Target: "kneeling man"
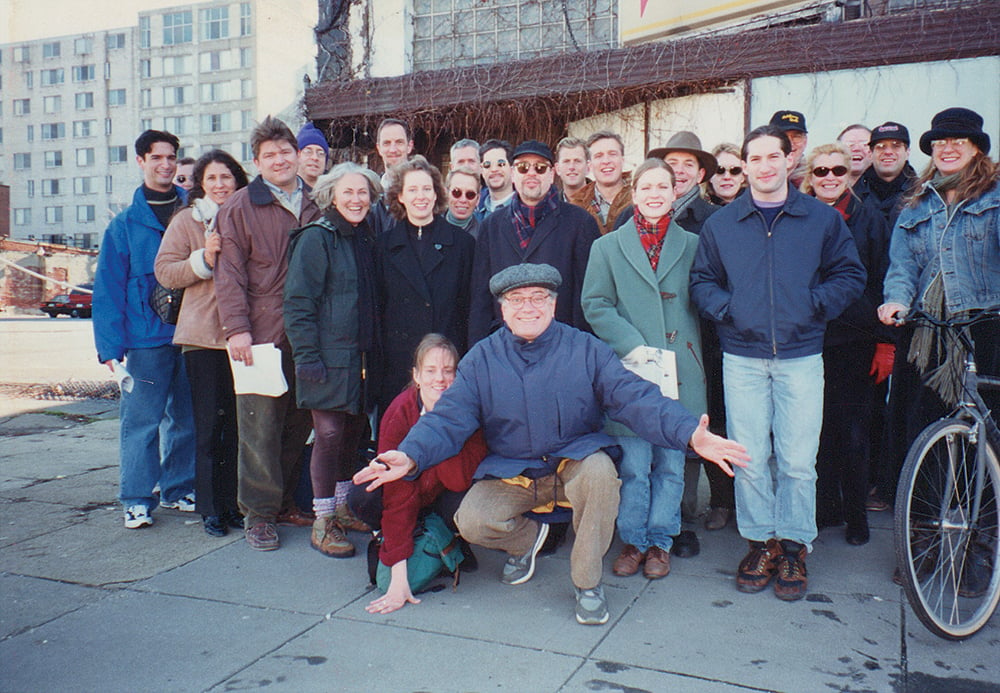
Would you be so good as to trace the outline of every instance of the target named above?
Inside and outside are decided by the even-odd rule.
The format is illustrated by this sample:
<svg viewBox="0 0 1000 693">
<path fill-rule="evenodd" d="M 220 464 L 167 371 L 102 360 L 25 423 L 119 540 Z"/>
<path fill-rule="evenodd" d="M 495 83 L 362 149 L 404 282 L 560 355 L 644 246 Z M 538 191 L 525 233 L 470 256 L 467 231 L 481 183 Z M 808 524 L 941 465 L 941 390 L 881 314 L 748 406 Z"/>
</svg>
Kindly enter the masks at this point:
<svg viewBox="0 0 1000 693">
<path fill-rule="evenodd" d="M 605 413 L 657 446 L 692 450 L 732 474 L 730 464 L 745 466 L 745 448 L 707 431 L 708 417 L 696 418 L 675 401 L 661 396 L 659 388 L 626 370 L 612 349 L 594 336 L 554 320 L 559 271 L 546 264 L 525 264 L 508 267 L 490 278 L 489 289 L 499 301 L 505 327 L 477 343 L 460 362 L 455 382 L 442 396 L 435 409 L 422 417 L 395 451 L 387 451 L 355 476 L 355 483 L 370 482 L 369 491 L 389 481 L 418 473 L 456 454 L 472 433 L 481 427 L 489 452 L 476 471 L 476 482 L 456 512 L 455 522 L 466 541 L 508 552 L 501 580 L 515 586 L 532 578 L 536 556 L 547 535 L 547 525 L 525 517 L 524 513 L 548 502 L 571 504 L 576 537 L 571 554 L 571 577 L 576 590 L 576 618 L 580 624 L 605 624 L 610 616 L 601 584 L 604 556 L 612 540 L 619 499 L 619 482 L 611 454 L 618 454 L 612 438 L 602 432 Z"/>
</svg>

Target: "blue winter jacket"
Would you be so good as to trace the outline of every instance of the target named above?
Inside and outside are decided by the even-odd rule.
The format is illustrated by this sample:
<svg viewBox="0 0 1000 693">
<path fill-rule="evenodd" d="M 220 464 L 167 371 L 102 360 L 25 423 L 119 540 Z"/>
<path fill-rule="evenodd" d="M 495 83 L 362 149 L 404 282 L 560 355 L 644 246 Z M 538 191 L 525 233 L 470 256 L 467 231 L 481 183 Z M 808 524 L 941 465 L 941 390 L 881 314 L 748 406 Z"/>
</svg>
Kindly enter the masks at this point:
<svg viewBox="0 0 1000 693">
<path fill-rule="evenodd" d="M 750 194 L 742 195 L 704 221 L 691 274 L 690 297 L 703 315 L 716 323 L 723 352 L 754 358 L 795 358 L 822 353 L 826 324 L 862 295 L 866 282 L 866 270 L 860 261 L 856 245 L 840 214 L 833 208 L 790 188 L 785 202 L 769 230 Z"/>
<path fill-rule="evenodd" d="M 105 232 L 100 249 L 95 277 L 92 307 L 92 320 L 98 358 L 102 363 L 112 359 L 122 359 L 129 349 L 157 347 L 173 343 L 174 326 L 164 323 L 149 306 L 149 298 L 156 281 L 154 274 L 154 262 L 165 230 L 147 202 L 141 186 L 134 192 L 132 204 L 114 218 Z M 179 200 L 185 199 L 185 191 L 176 187 Z"/>
<path fill-rule="evenodd" d="M 1000 184 L 996 184 L 977 199 L 963 203 L 949 216 L 947 205 L 935 189 L 928 184 L 916 206 L 905 208 L 899 216 L 891 240 L 889 269 L 884 282 L 885 301 L 906 306 L 921 305 L 923 295 L 935 274 L 942 270 L 947 310 L 952 313 L 1000 304 Z"/>
<path fill-rule="evenodd" d="M 460 362 L 455 381 L 432 410 L 421 418 L 398 447 L 423 470 L 457 454 L 471 434 L 481 427 L 489 452 L 476 471 L 475 478 L 510 478 L 523 474 L 534 479 L 554 472 L 561 458 L 581 459 L 615 443 L 603 430 L 605 412 L 657 446 L 685 450 L 699 422 L 680 403 L 660 395 L 659 388 L 626 370 L 612 349 L 592 335 L 554 320 L 546 331 L 531 343 L 516 337 L 505 326 L 476 344 Z"/>
</svg>

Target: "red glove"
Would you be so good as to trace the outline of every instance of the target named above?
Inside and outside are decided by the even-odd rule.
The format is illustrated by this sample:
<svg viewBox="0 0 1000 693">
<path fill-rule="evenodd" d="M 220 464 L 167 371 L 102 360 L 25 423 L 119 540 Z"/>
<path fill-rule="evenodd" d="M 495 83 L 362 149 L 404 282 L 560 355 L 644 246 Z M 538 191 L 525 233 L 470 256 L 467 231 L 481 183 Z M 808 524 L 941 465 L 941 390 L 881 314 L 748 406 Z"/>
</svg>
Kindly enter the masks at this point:
<svg viewBox="0 0 1000 693">
<path fill-rule="evenodd" d="M 895 354 L 895 345 L 888 343 L 877 343 L 870 369 L 869 375 L 874 376 L 876 384 L 880 384 L 890 376 L 892 372 Z"/>
</svg>

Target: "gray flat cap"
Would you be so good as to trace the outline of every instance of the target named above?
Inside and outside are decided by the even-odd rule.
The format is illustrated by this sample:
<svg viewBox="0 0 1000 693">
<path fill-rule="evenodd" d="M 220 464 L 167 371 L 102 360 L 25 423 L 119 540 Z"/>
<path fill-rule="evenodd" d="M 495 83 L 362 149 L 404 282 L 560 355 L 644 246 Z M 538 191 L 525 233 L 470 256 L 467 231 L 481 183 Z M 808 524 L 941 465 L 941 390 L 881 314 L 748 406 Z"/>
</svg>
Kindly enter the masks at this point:
<svg viewBox="0 0 1000 693">
<path fill-rule="evenodd" d="M 492 276 L 489 283 L 489 288 L 494 297 L 498 298 L 510 290 L 526 287 L 541 287 L 553 290 L 558 289 L 562 280 L 559 271 L 551 265 L 540 263 L 523 263 L 508 267 Z"/>
</svg>

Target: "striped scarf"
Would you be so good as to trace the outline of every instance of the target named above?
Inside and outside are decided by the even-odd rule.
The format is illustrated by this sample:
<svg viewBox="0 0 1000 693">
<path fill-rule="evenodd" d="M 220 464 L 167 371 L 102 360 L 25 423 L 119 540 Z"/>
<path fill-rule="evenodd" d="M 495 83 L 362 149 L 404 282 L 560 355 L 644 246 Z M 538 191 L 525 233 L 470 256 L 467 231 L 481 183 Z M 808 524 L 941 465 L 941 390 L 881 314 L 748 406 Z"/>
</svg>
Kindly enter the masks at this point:
<svg viewBox="0 0 1000 693">
<path fill-rule="evenodd" d="M 535 207 L 529 207 L 522 202 L 519 195 L 515 195 L 510 205 L 512 210 L 514 230 L 521 250 L 527 249 L 536 227 L 548 214 L 557 209 L 559 202 L 559 196 L 558 189 L 553 185 L 542 200 Z"/>
</svg>

